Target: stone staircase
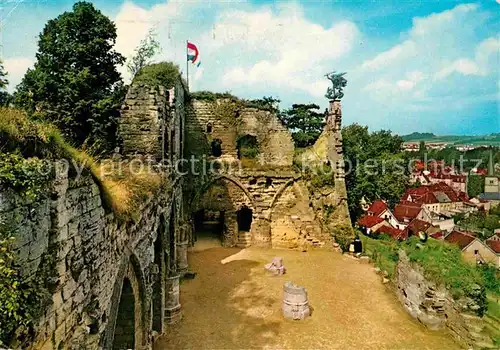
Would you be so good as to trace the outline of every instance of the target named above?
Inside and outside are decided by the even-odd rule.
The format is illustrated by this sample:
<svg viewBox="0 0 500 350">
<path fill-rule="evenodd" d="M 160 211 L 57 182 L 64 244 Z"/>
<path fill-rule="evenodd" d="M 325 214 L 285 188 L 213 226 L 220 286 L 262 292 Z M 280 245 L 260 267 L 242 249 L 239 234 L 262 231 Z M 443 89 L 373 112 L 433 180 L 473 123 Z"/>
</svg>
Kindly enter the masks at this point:
<svg viewBox="0 0 500 350">
<path fill-rule="evenodd" d="M 241 248 L 246 248 L 250 246 L 251 246 L 252 236 L 253 235 L 249 232 L 241 231 L 238 234 L 238 240 L 236 246 L 236 247 Z"/>
</svg>

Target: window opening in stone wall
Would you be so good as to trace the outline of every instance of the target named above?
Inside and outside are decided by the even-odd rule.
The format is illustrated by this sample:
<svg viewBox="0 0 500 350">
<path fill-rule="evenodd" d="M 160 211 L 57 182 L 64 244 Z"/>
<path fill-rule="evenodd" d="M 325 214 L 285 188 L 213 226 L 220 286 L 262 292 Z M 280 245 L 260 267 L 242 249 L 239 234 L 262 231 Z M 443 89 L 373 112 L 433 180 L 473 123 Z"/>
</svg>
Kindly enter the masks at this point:
<svg viewBox="0 0 500 350">
<path fill-rule="evenodd" d="M 135 301 L 132 286 L 128 278 L 124 278 L 116 322 L 114 335 L 113 348 L 118 350 L 125 349 L 135 349 Z"/>
<path fill-rule="evenodd" d="M 249 232 L 251 228 L 252 221 L 252 217 L 253 213 L 252 210 L 245 206 L 240 209 L 237 213 L 238 230 L 240 231 Z"/>
<path fill-rule="evenodd" d="M 175 149 L 175 130 L 173 124 L 170 133 L 170 148 L 169 146 L 170 154 L 170 159 L 172 160 L 174 159 Z"/>
<path fill-rule="evenodd" d="M 211 151 L 212 155 L 216 157 L 220 157 L 222 154 L 222 141 L 219 139 L 214 139 L 211 143 Z"/>
<path fill-rule="evenodd" d="M 206 127 L 206 132 L 208 133 L 212 133 L 212 124 L 210 123 L 208 123 Z"/>
<path fill-rule="evenodd" d="M 255 178 L 254 178 L 249 181 L 249 185 L 255 185 L 257 183 L 257 179 Z"/>
<path fill-rule="evenodd" d="M 270 187 L 272 184 L 273 183 L 272 178 L 268 177 L 266 177 L 266 181 L 265 185 L 266 187 Z"/>
</svg>

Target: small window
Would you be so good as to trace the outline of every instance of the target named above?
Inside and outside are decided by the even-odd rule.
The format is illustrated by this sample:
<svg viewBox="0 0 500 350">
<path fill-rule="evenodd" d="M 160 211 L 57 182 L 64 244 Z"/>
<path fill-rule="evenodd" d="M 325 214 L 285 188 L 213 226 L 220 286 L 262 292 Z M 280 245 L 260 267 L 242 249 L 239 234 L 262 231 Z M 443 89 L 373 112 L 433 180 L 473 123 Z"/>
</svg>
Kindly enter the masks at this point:
<svg viewBox="0 0 500 350">
<path fill-rule="evenodd" d="M 474 254 L 477 255 L 478 254 L 478 250 L 474 250 Z"/>
<path fill-rule="evenodd" d="M 268 177 L 266 177 L 266 187 L 270 187 L 271 186 L 273 181 L 272 182 L 272 178 Z"/>
<path fill-rule="evenodd" d="M 255 178 L 254 178 L 250 180 L 249 183 L 251 185 L 255 185 L 257 183 L 257 179 Z"/>
<path fill-rule="evenodd" d="M 210 123 L 208 123 L 206 127 L 206 132 L 208 133 L 212 133 L 212 124 Z"/>
</svg>

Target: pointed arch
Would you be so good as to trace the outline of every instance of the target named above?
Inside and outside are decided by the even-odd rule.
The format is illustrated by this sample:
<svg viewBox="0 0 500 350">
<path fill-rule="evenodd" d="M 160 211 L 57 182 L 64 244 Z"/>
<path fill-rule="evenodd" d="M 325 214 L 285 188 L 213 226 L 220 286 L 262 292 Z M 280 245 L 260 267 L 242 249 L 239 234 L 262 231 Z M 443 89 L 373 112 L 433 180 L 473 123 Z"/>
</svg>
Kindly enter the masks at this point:
<svg viewBox="0 0 500 350">
<path fill-rule="evenodd" d="M 106 349 L 111 349 L 120 348 L 124 343 L 133 342 L 133 348 L 140 349 L 145 347 L 148 341 L 149 317 L 145 276 L 139 260 L 135 254 L 129 252 L 123 256 L 115 282 L 109 310 L 108 309 L 109 319 L 101 344 Z M 134 329 L 134 333 L 125 339 L 116 337 L 117 327 L 127 327 L 131 326 L 130 329 Z M 117 320 L 120 316 L 120 321 Z M 122 343 L 116 343 L 117 341 Z"/>
<path fill-rule="evenodd" d="M 202 187 L 196 194 L 191 202 L 191 208 L 193 205 L 193 203 L 198 203 L 202 195 L 217 181 L 222 179 L 231 182 L 235 185 L 240 188 L 249 200 L 253 208 L 256 208 L 256 202 L 254 197 L 244 186 L 238 179 L 229 175 L 222 174 L 216 176 L 209 181 L 205 183 Z"/>
<path fill-rule="evenodd" d="M 276 192 L 271 202 L 269 209 L 268 215 L 266 219 L 269 220 L 271 220 L 271 216 L 274 208 L 278 200 L 288 187 L 294 184 L 295 180 L 296 179 L 290 179 Z"/>
</svg>

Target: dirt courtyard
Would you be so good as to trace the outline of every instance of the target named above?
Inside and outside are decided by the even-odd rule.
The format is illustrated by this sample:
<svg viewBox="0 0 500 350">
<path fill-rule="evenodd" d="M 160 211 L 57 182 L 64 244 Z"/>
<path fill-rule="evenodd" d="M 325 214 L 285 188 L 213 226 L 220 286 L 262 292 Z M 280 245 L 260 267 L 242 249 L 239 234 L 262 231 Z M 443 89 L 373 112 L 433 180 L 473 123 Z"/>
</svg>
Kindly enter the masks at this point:
<svg viewBox="0 0 500 350">
<path fill-rule="evenodd" d="M 198 274 L 194 280 L 183 281 L 181 285 L 181 299 L 183 318 L 179 324 L 170 327 L 166 334 L 155 343 L 155 349 L 355 349 L 459 349 L 458 345 L 446 335 L 428 330 L 408 316 L 394 295 L 382 283 L 370 264 L 362 264 L 338 253 L 319 251 L 310 251 L 306 253 L 295 251 L 249 248 L 245 250 L 219 247 L 209 248 L 210 244 L 199 242 L 189 254 L 190 269 Z M 289 280 L 307 288 L 309 301 L 313 311 L 312 316 L 303 321 L 285 320 L 281 315 L 282 289 L 284 282 Z M 282 256 L 287 272 L 284 276 L 274 277 L 267 274 L 262 267 L 275 256 Z"/>
</svg>

